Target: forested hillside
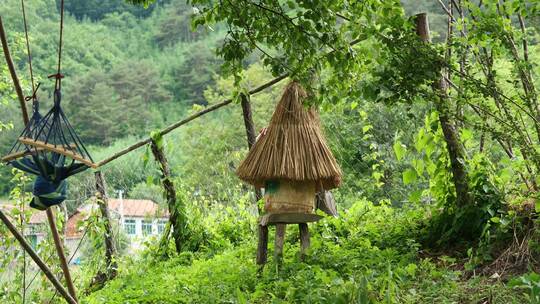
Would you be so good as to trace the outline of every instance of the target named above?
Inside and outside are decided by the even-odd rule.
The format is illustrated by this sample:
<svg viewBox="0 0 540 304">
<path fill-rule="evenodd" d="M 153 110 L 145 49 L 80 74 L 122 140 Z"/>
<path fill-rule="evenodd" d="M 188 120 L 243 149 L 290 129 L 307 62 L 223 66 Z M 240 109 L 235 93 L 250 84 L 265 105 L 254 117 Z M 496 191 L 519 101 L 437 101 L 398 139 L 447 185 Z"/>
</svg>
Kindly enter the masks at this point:
<svg viewBox="0 0 540 304">
<path fill-rule="evenodd" d="M 540 132 L 538 95 L 540 7 L 536 1 L 378 1 L 294 1 L 122 0 L 100 1 L 65 0 L 64 41 L 62 59 L 62 108 L 96 163 L 143 139 L 149 141 L 101 167 L 69 177 L 67 197 L 56 212 L 59 231 L 67 241 L 70 228 L 83 235 L 78 247 L 68 249 L 66 254 L 82 254 L 70 267 L 81 303 L 540 303 L 540 242 L 538 184 Z M 257 202 L 253 187 L 241 181 L 235 172 L 249 150 L 241 97 L 249 94 L 255 132 L 263 134 L 288 82 L 296 80 L 308 91 L 306 106 L 317 108 L 324 136 L 342 171 L 341 186 L 332 190 L 339 214 L 310 224 L 311 246 L 305 255 L 300 255 L 299 225 L 288 225 L 282 260 L 271 255 L 277 243 L 271 227 L 268 263 L 263 267 L 255 262 L 264 199 Z M 52 106 L 55 81 L 47 76 L 56 73 L 61 0 L 34 0 L 25 2 L 34 78 L 41 84 L 37 94 L 43 114 Z M 122 218 L 112 221 L 112 235 L 107 235 L 107 220 L 98 209 L 85 213 L 76 228 L 68 227 L 69 219 L 96 200 L 96 171 L 103 173 L 109 198 L 152 200 L 169 216 L 164 232 L 144 236 L 137 251 L 130 251 L 130 237 Z M 65 303 L 61 296 L 21 249 L 0 257 L 0 303 Z M 4 164 L 0 166 L 0 205 L 15 205 L 10 214 L 21 231 L 30 230 L 33 210 L 27 207 L 32 197 L 33 177 Z M 8 37 L 8 43 L 25 96 L 32 93 L 20 0 L 0 0 L 0 15 Z M 23 128 L 20 107 L 7 66 L 2 58 L 0 68 L 0 155 L 7 154 Z M 64 284 L 49 227 L 43 241 L 33 246 Z M 429 15 L 430 39 L 420 40 L 416 13 Z M 195 118 L 164 135 L 159 130 L 214 106 L 221 108 Z M 13 236 L 0 224 L 0 248 L 19 248 Z M 251 95 L 250 91 L 283 74 L 284 78 Z M 165 170 L 156 153 L 161 150 L 169 167 Z M 111 267 L 109 236 L 116 246 Z"/>
</svg>

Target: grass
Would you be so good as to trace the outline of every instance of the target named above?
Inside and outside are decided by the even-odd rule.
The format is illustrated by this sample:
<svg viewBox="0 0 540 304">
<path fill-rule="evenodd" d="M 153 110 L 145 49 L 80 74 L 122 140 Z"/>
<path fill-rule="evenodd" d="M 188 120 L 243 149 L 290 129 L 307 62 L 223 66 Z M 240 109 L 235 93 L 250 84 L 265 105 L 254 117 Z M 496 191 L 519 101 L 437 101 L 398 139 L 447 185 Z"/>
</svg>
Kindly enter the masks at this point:
<svg viewBox="0 0 540 304">
<path fill-rule="evenodd" d="M 465 276 L 461 270 L 457 270 L 451 257 L 423 257 L 415 240 L 425 212 L 415 209 L 394 209 L 388 206 L 375 206 L 369 202 L 359 201 L 338 219 L 327 218 L 311 226 L 312 242 L 308 257 L 303 263 L 298 260 L 298 228 L 288 227 L 283 262 L 279 268 L 272 258 L 261 272 L 254 260 L 256 247 L 255 230 L 244 234 L 242 242 L 213 251 L 210 247 L 196 253 L 186 252 L 166 261 L 158 261 L 148 258 L 135 260 L 118 278 L 108 283 L 105 288 L 87 296 L 81 301 L 88 304 L 107 303 L 114 304 L 149 303 L 342 303 L 524 303 L 525 299 L 520 291 L 511 288 L 503 281 L 481 276 Z M 209 238 L 226 239 L 230 231 L 222 234 L 212 234 Z M 272 236 L 269 243 L 273 245 Z"/>
</svg>

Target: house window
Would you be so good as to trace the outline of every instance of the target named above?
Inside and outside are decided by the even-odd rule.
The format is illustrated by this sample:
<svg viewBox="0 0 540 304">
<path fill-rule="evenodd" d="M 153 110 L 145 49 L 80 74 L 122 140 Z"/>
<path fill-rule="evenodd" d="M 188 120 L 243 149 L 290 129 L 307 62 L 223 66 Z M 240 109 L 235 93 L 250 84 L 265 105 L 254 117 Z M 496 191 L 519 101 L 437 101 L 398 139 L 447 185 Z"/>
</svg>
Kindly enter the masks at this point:
<svg viewBox="0 0 540 304">
<path fill-rule="evenodd" d="M 37 235 L 33 234 L 32 235 L 28 235 L 27 238 L 27 239 L 31 246 L 34 250 L 37 249 Z"/>
<path fill-rule="evenodd" d="M 157 226 L 157 230 L 158 234 L 161 234 L 164 230 L 165 229 L 166 221 L 164 220 L 159 220 Z"/>
<path fill-rule="evenodd" d="M 143 236 L 151 235 L 152 233 L 152 221 L 144 220 L 142 222 L 142 232 Z"/>
<path fill-rule="evenodd" d="M 40 232 L 39 225 L 34 224 L 30 224 L 28 227 L 28 229 L 25 236 L 32 247 L 33 249 L 37 249 L 38 241 L 38 233 Z"/>
<path fill-rule="evenodd" d="M 133 219 L 127 219 L 125 220 L 124 221 L 124 227 L 126 234 L 131 235 L 135 235 L 136 233 L 136 221 Z"/>
</svg>

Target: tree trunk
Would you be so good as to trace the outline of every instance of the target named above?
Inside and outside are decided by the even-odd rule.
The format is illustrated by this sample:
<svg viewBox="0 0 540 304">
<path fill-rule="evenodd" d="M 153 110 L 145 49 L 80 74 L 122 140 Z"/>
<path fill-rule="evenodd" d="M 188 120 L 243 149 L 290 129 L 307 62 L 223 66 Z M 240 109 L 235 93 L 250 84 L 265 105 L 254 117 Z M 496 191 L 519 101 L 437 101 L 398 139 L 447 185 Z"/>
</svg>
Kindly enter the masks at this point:
<svg viewBox="0 0 540 304">
<path fill-rule="evenodd" d="M 6 226 L 15 237 L 24 249 L 29 255 L 36 264 L 53 285 L 58 292 L 68 303 L 73 304 L 77 304 L 77 302 L 63 286 L 60 282 L 56 277 L 52 271 L 38 255 L 34 250 L 30 244 L 25 240 L 23 236 L 9 220 L 9 219 L 0 209 L 0 219 Z"/>
<path fill-rule="evenodd" d="M 155 140 L 152 139 L 151 144 L 151 149 L 156 161 L 159 163 L 159 167 L 162 175 L 161 177 L 165 195 L 169 211 L 169 222 L 172 229 L 170 229 L 175 243 L 176 252 L 180 253 L 182 248 L 182 223 L 184 222 L 181 216 L 183 210 L 178 210 L 176 195 L 176 191 L 171 176 L 170 170 L 167 159 L 163 151 L 162 147 L 159 147 Z M 167 243 L 168 233 L 163 233 L 161 245 L 166 245 Z"/>
<path fill-rule="evenodd" d="M 256 140 L 256 134 L 254 125 L 252 117 L 251 103 L 248 95 L 242 94 L 241 97 L 241 104 L 242 108 L 245 127 L 246 131 L 248 146 L 249 150 L 255 144 Z M 262 197 L 262 194 L 259 188 L 255 187 L 255 195 L 257 203 Z M 261 214 L 261 210 L 259 210 L 259 214 Z"/>
<path fill-rule="evenodd" d="M 454 124 L 448 114 L 449 112 L 448 84 L 443 74 L 440 79 L 434 83 L 433 88 L 437 96 L 435 103 L 435 107 L 439 113 L 439 118 L 449 156 L 453 178 L 453 182 L 456 190 L 456 202 L 458 206 L 461 206 L 472 203 L 473 199 L 468 187 L 468 177 L 465 165 L 465 154 L 459 138 L 459 134 L 456 129 Z M 432 40 L 430 39 L 429 22 L 426 13 L 417 14 L 415 20 L 417 33 L 423 41 L 428 43 Z"/>
<path fill-rule="evenodd" d="M 106 191 L 106 183 L 100 170 L 95 172 L 96 187 L 98 195 L 97 199 L 97 203 L 99 207 L 104 224 L 105 230 L 104 241 L 105 239 L 105 251 L 106 265 L 107 267 L 106 272 L 106 276 L 109 280 L 115 278 L 117 274 L 117 264 L 115 260 L 115 257 L 117 254 L 116 248 L 113 236 L 113 231 L 111 223 L 110 215 L 108 207 L 108 197 Z"/>
</svg>

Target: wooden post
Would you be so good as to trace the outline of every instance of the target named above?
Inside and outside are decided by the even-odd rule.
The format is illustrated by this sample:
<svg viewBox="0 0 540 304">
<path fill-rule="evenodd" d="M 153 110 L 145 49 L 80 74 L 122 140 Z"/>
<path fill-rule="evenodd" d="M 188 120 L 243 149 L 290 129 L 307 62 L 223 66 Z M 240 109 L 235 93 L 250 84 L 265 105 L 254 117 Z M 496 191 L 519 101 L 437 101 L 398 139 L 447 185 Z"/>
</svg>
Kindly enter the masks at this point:
<svg viewBox="0 0 540 304">
<path fill-rule="evenodd" d="M 63 244 L 59 235 L 56 225 L 53 211 L 49 207 L 46 212 L 49 224 L 57 252 L 67 285 L 72 298 L 76 300 L 76 296 L 75 291 L 63 249 Z M 25 126 L 29 121 L 29 119 L 21 86 L 14 67 L 7 43 L 7 40 L 2 21 L 0 16 L 0 39 L 2 43 L 4 55 L 9 68 L 13 83 L 20 103 L 23 119 Z"/>
<path fill-rule="evenodd" d="M 180 253 L 182 246 L 182 234 L 180 222 L 182 221 L 181 214 L 182 210 L 178 210 L 176 195 L 176 191 L 175 189 L 167 159 L 163 151 L 163 148 L 158 145 L 156 141 L 152 138 L 151 143 L 151 150 L 156 161 L 158 162 L 162 176 L 162 182 L 168 206 L 170 216 L 169 217 L 169 221 L 172 228 L 171 230 L 175 243 L 176 252 Z M 161 240 L 161 245 L 165 246 L 167 243 L 168 233 L 164 233 Z"/>
<path fill-rule="evenodd" d="M 100 209 L 101 215 L 104 221 L 105 233 L 104 237 L 105 243 L 105 255 L 107 268 L 106 271 L 106 278 L 110 280 L 116 277 L 117 273 L 117 262 L 115 261 L 115 257 L 117 254 L 114 240 L 113 236 L 113 232 L 109 210 L 108 205 L 108 197 L 106 191 L 106 185 L 101 171 L 96 171 L 95 173 L 96 187 L 98 196 L 97 199 L 97 203 Z"/>
<path fill-rule="evenodd" d="M 29 243 L 25 240 L 23 236 L 9 220 L 5 214 L 0 210 L 0 219 L 6 226 L 15 237 L 24 249 L 50 281 L 62 297 L 70 304 L 77 304 L 77 302 L 66 290 L 50 269 L 37 254 L 33 249 Z"/>
<path fill-rule="evenodd" d="M 268 226 L 264 226 L 259 224 L 258 227 L 258 243 L 257 254 L 256 263 L 259 265 L 264 265 L 267 261 L 268 239 Z"/>
<path fill-rule="evenodd" d="M 300 232 L 300 260 L 302 260 L 303 261 L 306 256 L 306 253 L 308 249 L 310 244 L 309 235 L 309 229 L 307 223 L 301 223 L 297 225 Z"/>
<path fill-rule="evenodd" d="M 68 263 L 66 259 L 63 247 L 63 243 L 58 232 L 56 224 L 55 217 L 54 213 L 52 209 L 54 207 L 49 207 L 46 212 L 48 218 L 49 226 L 51 230 L 55 246 L 66 283 L 69 292 L 72 298 L 77 302 L 76 292 L 71 276 L 69 269 Z"/>
<path fill-rule="evenodd" d="M 472 203 L 473 198 L 469 190 L 467 172 L 463 162 L 466 158 L 459 137 L 458 133 L 448 114 L 448 83 L 443 74 L 440 79 L 436 80 L 433 86 L 437 98 L 435 98 L 435 106 L 439 114 L 439 119 L 445 140 L 450 161 L 454 184 L 456 189 L 456 202 L 458 206 L 462 206 Z M 431 42 L 428 17 L 426 13 L 422 13 L 415 16 L 416 32 L 421 39 L 427 43 Z"/>
<path fill-rule="evenodd" d="M 308 225 L 307 223 L 299 223 L 299 227 L 300 245 L 300 259 L 303 261 L 305 257 L 307 251 L 310 246 L 310 237 Z"/>
<path fill-rule="evenodd" d="M 281 264 L 283 255 L 283 249 L 285 237 L 286 229 L 286 224 L 276 224 L 275 239 L 274 256 L 275 260 L 278 265 Z"/>
<path fill-rule="evenodd" d="M 251 104 L 250 99 L 248 95 L 242 94 L 241 97 L 241 103 L 243 114 L 244 123 L 246 131 L 247 141 L 249 150 L 255 144 L 256 140 L 256 134 L 252 116 Z M 264 226 L 259 223 L 258 226 L 258 242 L 256 263 L 259 265 L 264 265 L 267 261 L 268 235 L 268 226 Z M 259 214 L 262 214 L 262 210 L 260 208 L 258 204 L 262 197 L 261 189 L 254 187 L 256 203 Z"/>
<path fill-rule="evenodd" d="M 17 75 L 13 61 L 8 48 L 7 40 L 1 16 L 0 17 L 0 39 L 2 44 L 4 55 L 15 89 L 17 95 L 20 103 L 22 114 L 23 121 L 25 125 L 29 122 L 29 118 L 22 89 L 19 81 Z"/>
<path fill-rule="evenodd" d="M 252 116 L 251 104 L 249 96 L 242 94 L 241 97 L 241 104 L 242 108 L 245 127 L 246 131 L 248 146 L 249 150 L 255 144 L 256 140 L 256 134 Z M 261 190 L 255 186 L 255 193 L 256 201 L 259 202 L 262 197 Z M 259 210 L 259 214 L 262 214 L 262 210 Z"/>
</svg>

